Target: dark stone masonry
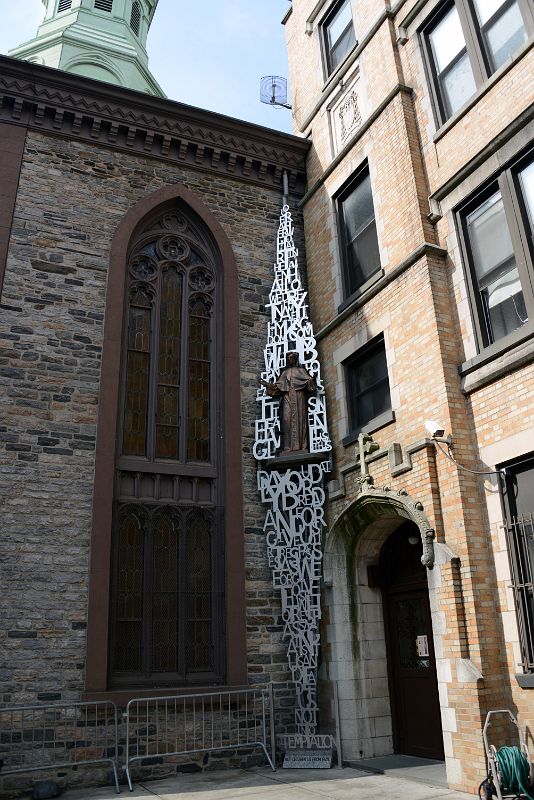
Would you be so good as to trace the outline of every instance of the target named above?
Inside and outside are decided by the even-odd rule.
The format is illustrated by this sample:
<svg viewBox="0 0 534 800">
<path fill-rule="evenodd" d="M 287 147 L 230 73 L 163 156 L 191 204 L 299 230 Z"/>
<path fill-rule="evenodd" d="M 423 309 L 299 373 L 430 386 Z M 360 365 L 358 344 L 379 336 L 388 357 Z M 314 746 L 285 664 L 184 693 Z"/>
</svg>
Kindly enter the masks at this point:
<svg viewBox="0 0 534 800">
<path fill-rule="evenodd" d="M 264 514 L 256 491 L 256 465 L 252 456 L 257 384 L 262 362 L 279 213 L 282 204 L 282 170 L 290 169 L 294 206 L 302 193 L 306 142 L 199 111 L 191 141 L 180 151 L 173 146 L 146 153 L 140 130 L 128 140 L 125 121 L 154 119 L 160 125 L 179 126 L 181 106 L 119 90 L 112 110 L 108 103 L 116 88 L 2 58 L 3 101 L 0 116 L 0 150 L 7 151 L 16 131 L 25 138 L 18 165 L 12 156 L 14 180 L 3 188 L 14 197 L 7 258 L 0 265 L 0 653 L 0 702 L 5 705 L 82 700 L 85 691 L 86 637 L 93 495 L 98 417 L 101 404 L 100 383 L 108 269 L 112 239 L 127 212 L 140 200 L 165 187 L 181 184 L 216 218 L 231 243 L 238 270 L 241 432 L 248 678 L 250 685 L 288 680 L 279 604 L 273 593 L 262 528 Z M 92 139 L 93 119 L 87 108 L 106 117 Z M 31 89 L 30 70 L 43 82 Z M 302 236 L 299 212 L 295 214 L 297 237 Z M 48 97 L 41 113 L 36 94 Z M 117 143 L 108 133 L 119 125 Z M 218 148 L 206 146 L 217 138 Z"/>
</svg>

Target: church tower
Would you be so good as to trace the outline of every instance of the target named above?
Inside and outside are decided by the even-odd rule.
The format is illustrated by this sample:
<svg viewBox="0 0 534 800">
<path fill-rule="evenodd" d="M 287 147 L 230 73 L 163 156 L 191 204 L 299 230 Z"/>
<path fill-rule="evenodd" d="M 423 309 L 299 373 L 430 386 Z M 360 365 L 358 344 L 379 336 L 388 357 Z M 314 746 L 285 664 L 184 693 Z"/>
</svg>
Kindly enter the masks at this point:
<svg viewBox="0 0 534 800">
<path fill-rule="evenodd" d="M 45 18 L 38 30 L 35 38 L 11 51 L 9 55 L 76 74 L 162 97 L 164 93 L 148 69 L 148 56 L 145 48 L 148 32 L 159 0 L 42 0 L 46 8 Z"/>
</svg>

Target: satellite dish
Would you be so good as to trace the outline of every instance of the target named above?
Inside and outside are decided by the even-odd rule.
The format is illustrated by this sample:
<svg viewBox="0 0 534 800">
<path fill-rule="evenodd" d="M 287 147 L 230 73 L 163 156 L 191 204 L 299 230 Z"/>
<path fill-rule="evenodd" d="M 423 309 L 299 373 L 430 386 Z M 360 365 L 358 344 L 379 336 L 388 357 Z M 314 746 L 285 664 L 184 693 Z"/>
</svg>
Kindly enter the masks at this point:
<svg viewBox="0 0 534 800">
<path fill-rule="evenodd" d="M 289 109 L 292 107 L 287 103 L 287 79 L 277 76 L 265 76 L 261 78 L 260 87 L 260 98 L 261 102 L 277 107 L 281 107 Z"/>
</svg>

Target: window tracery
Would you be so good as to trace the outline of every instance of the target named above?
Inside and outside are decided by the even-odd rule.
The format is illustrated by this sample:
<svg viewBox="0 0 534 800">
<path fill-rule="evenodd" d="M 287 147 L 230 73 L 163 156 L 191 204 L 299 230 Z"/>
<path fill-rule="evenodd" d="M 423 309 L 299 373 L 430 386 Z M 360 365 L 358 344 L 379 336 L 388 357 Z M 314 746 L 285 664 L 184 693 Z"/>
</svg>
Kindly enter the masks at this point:
<svg viewBox="0 0 534 800">
<path fill-rule="evenodd" d="M 135 239 L 128 259 L 120 416 L 121 422 L 116 469 L 112 619 L 111 684 L 117 686 L 170 682 L 221 681 L 223 676 L 222 631 L 216 626 L 221 617 L 223 560 L 222 499 L 218 470 L 220 460 L 213 422 L 222 397 L 216 379 L 221 337 L 217 335 L 220 290 L 216 259 L 207 233 L 180 210 L 172 209 L 150 219 Z"/>
</svg>

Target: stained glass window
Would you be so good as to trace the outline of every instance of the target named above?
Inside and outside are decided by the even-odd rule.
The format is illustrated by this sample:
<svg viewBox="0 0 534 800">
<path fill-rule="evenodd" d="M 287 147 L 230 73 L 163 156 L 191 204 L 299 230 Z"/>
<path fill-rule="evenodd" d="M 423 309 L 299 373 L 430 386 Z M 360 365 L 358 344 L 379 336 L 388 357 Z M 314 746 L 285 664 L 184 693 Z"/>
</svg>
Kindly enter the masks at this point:
<svg viewBox="0 0 534 800">
<path fill-rule="evenodd" d="M 187 529 L 187 559 L 188 565 L 186 607 L 186 664 L 188 671 L 209 671 L 211 660 L 212 597 L 210 564 L 211 560 L 211 532 L 205 516 L 197 510 L 189 515 Z"/>
<path fill-rule="evenodd" d="M 131 289 L 128 316 L 126 371 L 122 452 L 123 456 L 140 456 L 152 461 L 162 460 L 207 462 L 211 460 L 212 374 L 212 332 L 214 321 L 215 279 L 213 271 L 201 260 L 199 252 L 177 238 L 166 235 L 159 241 L 143 245 L 133 256 L 130 269 Z M 158 250 L 162 257 L 158 264 Z"/>
<path fill-rule="evenodd" d="M 111 682 L 113 686 L 174 684 L 222 680 L 222 632 L 216 628 L 215 610 L 221 619 L 223 546 L 222 533 L 218 525 L 221 492 L 215 472 L 218 442 L 214 440 L 212 419 L 222 394 L 214 379 L 221 337 L 216 337 L 218 292 L 216 258 L 201 231 L 176 209 L 148 222 L 131 251 L 128 267 L 123 356 L 122 433 L 117 463 L 118 487 L 128 486 L 128 499 L 117 497 L 114 539 L 114 593 L 112 605 L 112 632 Z"/>
<path fill-rule="evenodd" d="M 189 391 L 188 414 L 188 446 L 187 453 L 189 461 L 209 461 L 210 454 L 209 447 L 210 421 L 209 417 L 210 377 L 210 319 L 209 306 L 203 298 L 196 298 L 190 303 L 189 318 Z"/>
<path fill-rule="evenodd" d="M 119 672 L 139 672 L 141 667 L 142 622 L 143 612 L 143 568 L 144 534 L 142 522 L 137 514 L 132 510 L 120 521 L 118 533 L 116 608 L 115 633 L 115 670 Z"/>
<path fill-rule="evenodd" d="M 146 290 L 139 288 L 133 294 L 130 301 L 128 324 L 127 380 L 126 389 L 123 452 L 127 455 L 143 456 L 146 454 L 148 401 L 149 393 L 151 337 L 151 299 Z"/>
</svg>

